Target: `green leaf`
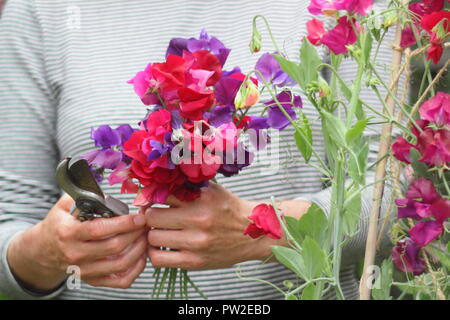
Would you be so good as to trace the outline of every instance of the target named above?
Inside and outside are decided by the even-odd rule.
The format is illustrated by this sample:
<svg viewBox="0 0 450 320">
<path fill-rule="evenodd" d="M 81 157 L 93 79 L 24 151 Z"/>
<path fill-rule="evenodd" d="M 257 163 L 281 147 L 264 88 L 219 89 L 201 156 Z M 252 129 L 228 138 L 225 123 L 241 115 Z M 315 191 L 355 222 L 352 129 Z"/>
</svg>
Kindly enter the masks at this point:
<svg viewBox="0 0 450 320">
<path fill-rule="evenodd" d="M 353 145 L 354 142 L 358 140 L 358 139 L 363 133 L 367 125 L 368 121 L 368 119 L 364 119 L 356 122 L 352 128 L 348 130 L 345 136 L 346 141 L 349 146 Z"/>
<path fill-rule="evenodd" d="M 302 256 L 298 252 L 293 249 L 280 246 L 270 246 L 277 260 L 285 266 L 297 274 L 301 279 L 306 279 L 304 272 L 305 268 L 304 263 Z"/>
<path fill-rule="evenodd" d="M 334 142 L 343 147 L 346 147 L 346 143 L 345 136 L 347 130 L 345 125 L 343 121 L 339 118 L 328 112 L 324 110 L 320 110 L 326 125 L 324 128 L 326 132 L 323 133 L 331 138 Z"/>
<path fill-rule="evenodd" d="M 293 80 L 302 88 L 305 88 L 305 86 L 303 74 L 303 69 L 298 65 L 296 63 L 286 59 L 282 55 L 278 54 L 273 54 L 272 56 L 279 62 L 281 69 L 287 73 L 291 78 Z"/>
<path fill-rule="evenodd" d="M 303 291 L 301 296 L 301 300 L 312 300 L 314 299 L 315 287 L 316 287 L 314 283 L 313 282 L 309 284 L 303 289 Z"/>
<path fill-rule="evenodd" d="M 298 122 L 301 133 L 296 130 L 294 133 L 294 138 L 298 149 L 304 158 L 306 163 L 308 163 L 311 157 L 312 153 L 312 142 L 313 144 L 312 130 L 308 119 L 304 113 L 302 113 L 302 121 Z"/>
<path fill-rule="evenodd" d="M 289 294 L 287 296 L 286 294 L 285 300 L 299 300 L 295 295 Z"/>
<path fill-rule="evenodd" d="M 366 167 L 369 150 L 369 143 L 366 137 L 360 135 L 360 137 L 351 150 L 350 155 L 348 162 L 348 172 L 350 176 L 354 181 L 360 185 L 363 185 L 365 182 L 365 177 Z"/>
<path fill-rule="evenodd" d="M 306 280 L 310 280 L 320 276 L 323 273 L 329 269 L 328 266 L 329 266 L 327 256 L 323 250 L 319 245 L 312 237 L 306 236 L 302 244 L 302 250 L 301 255 L 303 259 L 304 267 L 303 272 Z"/>
<path fill-rule="evenodd" d="M 342 222 L 343 233 L 348 236 L 352 235 L 355 233 L 358 223 L 360 219 L 361 205 L 361 193 L 356 185 L 351 188 L 347 195 L 346 199 L 350 199 L 344 204 L 344 212 Z M 355 194 L 352 198 L 348 196 Z"/>
<path fill-rule="evenodd" d="M 300 49 L 300 65 L 303 71 L 303 82 L 305 86 L 312 82 L 318 80 L 319 70 L 319 65 L 322 64 L 322 60 L 319 56 L 315 47 L 305 38 Z"/>
<path fill-rule="evenodd" d="M 297 243 L 299 244 L 303 241 L 304 237 L 304 236 L 300 231 L 299 224 L 299 220 L 294 218 L 294 217 L 289 216 L 285 216 L 284 218 L 286 225 L 287 228 L 289 232 Z"/>
<path fill-rule="evenodd" d="M 324 245 L 326 232 L 328 225 L 328 221 L 322 209 L 314 203 L 313 203 L 308 210 L 306 214 L 301 217 L 298 224 L 300 234 L 301 234 L 303 239 L 308 236 L 315 240 L 320 245 Z"/>
<path fill-rule="evenodd" d="M 382 264 L 381 269 L 380 275 L 376 280 L 374 286 L 372 290 L 372 295 L 375 300 L 392 300 L 392 296 L 390 294 L 391 287 L 393 279 L 393 265 L 391 259 L 385 259 Z"/>
<path fill-rule="evenodd" d="M 450 270 L 450 254 L 446 253 L 435 248 L 431 246 L 428 246 L 429 250 L 437 257 L 442 265 L 443 266 L 448 270 Z"/>
</svg>

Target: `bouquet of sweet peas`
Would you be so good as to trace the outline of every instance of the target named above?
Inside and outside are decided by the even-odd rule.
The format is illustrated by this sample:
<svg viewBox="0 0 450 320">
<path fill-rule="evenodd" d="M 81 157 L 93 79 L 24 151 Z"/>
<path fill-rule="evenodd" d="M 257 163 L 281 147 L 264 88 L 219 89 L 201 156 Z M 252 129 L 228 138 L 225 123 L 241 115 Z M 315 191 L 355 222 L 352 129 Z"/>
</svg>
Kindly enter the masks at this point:
<svg viewBox="0 0 450 320">
<path fill-rule="evenodd" d="M 242 73 L 238 66 L 227 72 L 223 68 L 230 51 L 223 43 L 203 30 L 198 38 L 175 38 L 171 40 L 167 49 L 165 62 L 149 63 L 144 70 L 138 72 L 128 83 L 132 84 L 136 93 L 145 105 L 150 106 L 144 119 L 139 122 L 139 129 L 133 129 L 128 123 L 115 128 L 105 125 L 92 129 L 91 137 L 99 148 L 84 155 L 98 181 L 103 180 L 105 172 L 109 173 L 108 180 L 111 185 L 121 183 L 121 193 L 137 193 L 133 205 L 143 207 L 166 203 L 170 196 L 182 201 L 192 201 L 201 196 L 201 188 L 207 186 L 219 173 L 227 177 L 236 175 L 253 161 L 254 151 L 265 147 L 271 141 L 266 129 L 273 128 L 281 131 L 290 123 L 271 101 L 266 102 L 267 116 L 247 116 L 248 109 L 259 101 L 258 79 Z M 168 297 L 173 297 L 177 273 L 182 279 L 181 297 L 187 297 L 186 282 L 195 287 L 185 271 L 179 272 L 175 269 L 165 269 L 163 275 L 157 268 L 155 294 L 158 298 L 166 279 L 172 279 L 166 288 Z M 280 67 L 275 71 L 271 66 L 275 60 L 272 56 L 267 56 L 257 63 L 263 74 L 274 73 L 283 84 L 290 80 Z M 301 106 L 301 98 L 285 90 L 277 96 L 295 119 L 294 107 Z"/>
</svg>

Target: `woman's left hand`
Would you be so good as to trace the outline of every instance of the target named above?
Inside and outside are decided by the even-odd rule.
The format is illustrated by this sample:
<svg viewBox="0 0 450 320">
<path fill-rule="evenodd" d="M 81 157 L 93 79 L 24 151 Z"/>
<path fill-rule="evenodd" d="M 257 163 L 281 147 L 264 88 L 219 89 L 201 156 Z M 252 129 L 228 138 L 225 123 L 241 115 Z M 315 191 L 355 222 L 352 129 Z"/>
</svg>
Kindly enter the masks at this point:
<svg viewBox="0 0 450 320">
<path fill-rule="evenodd" d="M 257 203 L 243 200 L 216 183 L 211 183 L 208 187 L 203 189 L 201 197 L 191 202 L 182 202 L 172 197 L 167 201 L 171 208 L 147 208 L 145 212 L 147 224 L 151 229 L 148 234 L 148 240 L 149 244 L 148 255 L 154 267 L 167 267 L 182 268 L 187 270 L 196 269 L 212 269 L 228 267 L 240 262 L 251 260 L 263 260 L 271 255 L 270 244 L 276 244 L 275 240 L 265 237 L 254 239 L 242 234 L 244 230 L 251 221 L 247 218 Z M 175 249 L 170 251 L 160 249 L 161 247 Z"/>
</svg>

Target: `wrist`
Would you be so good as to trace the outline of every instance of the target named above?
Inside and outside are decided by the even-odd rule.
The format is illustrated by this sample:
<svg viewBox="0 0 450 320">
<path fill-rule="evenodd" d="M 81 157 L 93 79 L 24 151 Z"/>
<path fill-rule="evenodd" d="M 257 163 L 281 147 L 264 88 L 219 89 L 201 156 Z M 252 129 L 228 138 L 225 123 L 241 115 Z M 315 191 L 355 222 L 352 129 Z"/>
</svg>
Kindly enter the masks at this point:
<svg viewBox="0 0 450 320">
<path fill-rule="evenodd" d="M 64 280 L 66 276 L 63 272 L 55 269 L 45 262 L 45 256 L 49 253 L 41 243 L 42 232 L 40 232 L 43 224 L 39 223 L 26 231 L 16 236 L 10 243 L 7 250 L 7 261 L 11 272 L 14 276 L 19 284 L 25 289 L 37 293 L 47 293 L 52 291 L 58 287 Z"/>
</svg>

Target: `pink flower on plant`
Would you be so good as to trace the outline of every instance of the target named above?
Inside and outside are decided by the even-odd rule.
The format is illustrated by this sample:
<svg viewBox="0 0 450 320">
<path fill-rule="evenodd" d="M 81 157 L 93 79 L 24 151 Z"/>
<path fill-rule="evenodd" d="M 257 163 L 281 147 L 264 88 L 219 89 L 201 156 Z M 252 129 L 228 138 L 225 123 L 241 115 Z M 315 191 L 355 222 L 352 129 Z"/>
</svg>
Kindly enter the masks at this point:
<svg viewBox="0 0 450 320">
<path fill-rule="evenodd" d="M 423 103 L 419 110 L 421 119 L 436 123 L 437 125 L 441 127 L 445 125 L 450 125 L 450 94 L 442 92 L 438 92 L 435 96 Z"/>
<path fill-rule="evenodd" d="M 359 14 L 363 16 L 367 15 L 371 9 L 373 4 L 373 0 L 334 0 L 334 5 L 336 9 L 341 10 L 345 10 L 350 14 Z"/>
<path fill-rule="evenodd" d="M 392 256 L 393 262 L 398 269 L 403 272 L 410 272 L 415 275 L 419 275 L 425 271 L 425 263 L 419 256 L 420 248 L 414 241 L 407 237 L 405 240 L 397 242 L 396 246 L 392 250 Z"/>
<path fill-rule="evenodd" d="M 335 54 L 344 54 L 348 52 L 347 46 L 355 43 L 357 39 L 357 36 L 355 32 L 359 32 L 360 28 L 356 21 L 354 18 L 350 21 L 346 16 L 342 16 L 344 17 L 339 18 L 338 23 L 336 26 L 322 37 L 321 42 L 325 45 Z"/>
<path fill-rule="evenodd" d="M 329 15 L 333 15 L 337 10 L 335 6 L 334 1 L 320 0 L 311 0 L 311 2 L 307 9 L 311 14 L 316 15 L 320 15 L 324 14 Z"/>
<path fill-rule="evenodd" d="M 431 166 L 441 167 L 450 161 L 450 130 L 434 130 L 430 128 L 426 128 L 420 135 L 418 145 L 419 150 L 422 156 L 419 161 L 423 162 Z"/>
<path fill-rule="evenodd" d="M 281 239 L 282 235 L 282 228 L 275 211 L 272 205 L 264 204 L 260 204 L 253 208 L 252 213 L 248 218 L 254 222 L 249 224 L 244 231 L 244 235 L 248 235 L 253 238 L 257 238 L 261 236 L 265 235 L 273 239 Z"/>
<path fill-rule="evenodd" d="M 393 154 L 394 152 L 394 157 L 401 161 L 402 161 L 409 164 L 411 163 L 411 157 L 410 153 L 411 149 L 416 147 L 414 145 L 410 143 L 402 137 L 397 137 L 395 141 L 392 146 Z"/>
<path fill-rule="evenodd" d="M 430 220 L 425 221 L 421 221 L 415 226 L 411 229 L 409 231 L 410 236 L 413 241 L 420 246 L 425 246 L 431 242 L 436 239 L 443 233 L 444 229 L 442 223 L 436 221 Z"/>
<path fill-rule="evenodd" d="M 308 21 L 306 25 L 308 34 L 307 39 L 314 45 L 319 45 L 322 38 L 326 33 L 326 32 L 323 21 L 314 18 L 314 19 Z"/>
</svg>

